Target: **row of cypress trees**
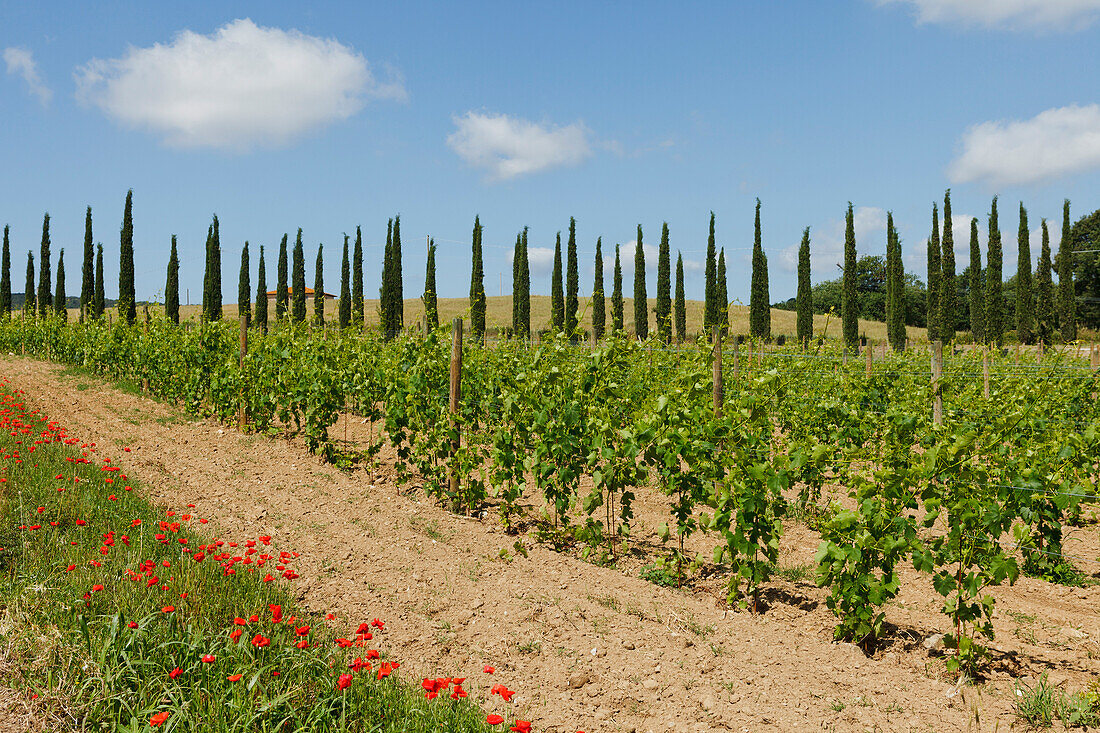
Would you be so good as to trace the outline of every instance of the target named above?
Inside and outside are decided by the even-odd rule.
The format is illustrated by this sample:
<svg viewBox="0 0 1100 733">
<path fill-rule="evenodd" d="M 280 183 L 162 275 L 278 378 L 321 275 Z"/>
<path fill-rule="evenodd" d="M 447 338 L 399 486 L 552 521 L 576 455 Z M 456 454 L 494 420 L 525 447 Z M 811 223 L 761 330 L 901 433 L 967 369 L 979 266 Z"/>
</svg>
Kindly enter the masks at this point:
<svg viewBox="0 0 1100 733">
<path fill-rule="evenodd" d="M 26 315 L 55 315 L 64 320 L 68 315 L 63 247 L 58 254 L 56 275 L 51 286 L 51 260 L 50 215 L 46 213 L 43 219 L 42 234 L 40 243 L 37 285 L 33 251 L 28 251 L 23 310 Z M 99 318 L 104 312 L 105 306 L 103 276 L 103 246 L 99 243 L 97 251 L 93 244 L 92 219 L 91 207 L 87 207 L 86 213 L 80 303 L 80 318 Z M 0 317 L 10 317 L 12 306 L 10 226 L 4 225 L 2 252 L 0 256 Z M 122 233 L 124 243 L 128 234 L 132 244 L 131 194 L 128 193 Z M 131 292 L 133 275 L 131 258 L 129 272 Z M 120 292 L 124 284 L 120 279 Z"/>
<path fill-rule="evenodd" d="M 1052 340 L 1057 331 L 1065 341 L 1076 338 L 1069 204 L 1064 201 L 1062 237 L 1057 259 L 1052 261 L 1046 220 L 1042 221 L 1042 249 L 1033 281 L 1027 210 L 1020 204 L 1015 314 L 1016 333 L 1021 343 Z M 986 269 L 982 270 L 977 219 L 971 221 L 969 283 L 969 324 L 976 341 L 1002 344 L 1004 329 L 1001 238 L 995 196 L 991 205 Z M 938 203 L 933 205 L 933 230 L 927 242 L 928 331 L 930 339 L 953 340 L 959 315 L 950 194 L 945 192 L 941 238 Z M 678 253 L 673 301 L 668 223 L 664 223 L 658 252 L 656 332 L 664 342 L 687 337 L 682 253 Z M 575 219 L 570 219 L 564 281 L 560 231 L 556 239 L 552 285 L 551 325 L 554 330 L 577 334 L 579 279 Z M 49 213 L 44 218 L 36 289 L 33 252 L 28 253 L 26 311 L 66 315 L 63 249 L 59 254 L 53 292 L 51 288 Z M 403 325 L 400 217 L 389 220 L 380 294 L 381 328 L 388 337 L 398 333 Z M 900 243 L 891 213 L 887 214 L 887 335 L 894 348 L 903 348 L 905 338 L 904 274 Z M 294 243 L 291 285 L 287 284 L 287 234 L 281 239 L 274 317 L 305 321 L 305 268 L 301 228 Z M 364 323 L 362 229 L 357 227 L 353 256 L 349 263 L 349 236 L 344 237 L 338 322 L 341 328 Z M 750 301 L 750 335 L 767 340 L 771 334 L 767 263 L 761 242 L 760 201 L 756 199 Z M 704 327 L 728 328 L 724 247 L 715 257 L 715 216 L 711 211 L 705 272 Z M 103 245 L 93 248 L 91 207 L 86 212 L 80 305 L 81 318 L 103 315 Z M 853 206 L 849 201 L 845 224 L 842 326 L 844 342 L 853 347 L 858 341 L 856 258 Z M 517 235 L 513 259 L 513 333 L 530 337 L 530 274 L 526 228 Z M 132 190 L 127 192 L 120 235 L 119 313 L 131 324 L 136 316 L 133 263 Z M 208 228 L 202 318 L 213 321 L 222 318 L 220 232 L 216 214 Z M 472 239 L 471 326 L 475 339 L 485 337 L 486 311 L 481 222 L 475 217 Z M 798 262 L 797 339 L 804 344 L 812 337 L 812 289 L 810 284 L 809 227 L 803 233 Z M 649 321 L 642 228 L 639 224 L 635 243 L 634 328 L 640 338 L 649 337 Z M 601 338 L 606 331 L 602 241 L 597 241 L 592 303 L 594 336 Z M 173 234 L 165 291 L 166 316 L 179 322 L 179 263 L 176 238 Z M 438 325 L 434 241 L 429 240 L 424 299 L 428 325 Z M 621 252 L 616 247 L 611 303 L 612 329 L 624 328 Z M 249 242 L 244 242 L 237 298 L 247 323 L 253 322 L 249 274 Z M 11 311 L 9 227 L 5 227 L 0 282 L 0 313 Z M 255 323 L 267 329 L 266 267 L 261 246 L 255 304 Z M 315 273 L 314 322 L 323 325 L 323 254 L 319 245 Z M 1060 273 L 1056 292 L 1051 274 Z"/>
<path fill-rule="evenodd" d="M 1019 207 L 1018 254 L 1015 288 L 1014 321 L 1018 340 L 1027 345 L 1039 340 L 1049 343 L 1058 335 L 1065 341 L 1076 340 L 1076 325 L 1072 239 L 1069 220 L 1069 200 L 1063 202 L 1063 227 L 1057 260 L 1052 260 L 1047 222 L 1043 218 L 1041 249 L 1036 274 L 1032 274 L 1030 232 L 1027 211 L 1022 202 Z M 1003 296 L 1003 253 L 998 211 L 998 198 L 993 197 L 989 216 L 986 266 L 982 267 L 977 218 L 970 221 L 969 304 L 969 327 L 974 341 L 1002 346 L 1006 327 L 1006 306 Z M 937 204 L 933 204 L 931 235 L 927 242 L 927 327 L 930 340 L 952 341 L 955 337 L 957 325 L 962 317 L 955 263 L 950 194 L 949 190 L 945 193 L 942 238 L 940 232 Z M 1058 292 L 1054 291 L 1053 278 L 1056 264 L 1059 277 Z M 888 314 L 892 304 L 888 295 Z M 901 294 L 892 296 L 900 301 Z"/>
</svg>

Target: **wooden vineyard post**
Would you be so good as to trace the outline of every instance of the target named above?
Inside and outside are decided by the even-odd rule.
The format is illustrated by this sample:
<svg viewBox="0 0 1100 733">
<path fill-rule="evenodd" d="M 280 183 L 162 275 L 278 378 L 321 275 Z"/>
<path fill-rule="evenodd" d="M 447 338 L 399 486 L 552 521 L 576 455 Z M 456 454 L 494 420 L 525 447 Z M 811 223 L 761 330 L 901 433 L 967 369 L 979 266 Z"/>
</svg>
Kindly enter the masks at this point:
<svg viewBox="0 0 1100 733">
<path fill-rule="evenodd" d="M 1044 343 L 1040 340 L 1037 345 L 1037 363 L 1041 364 L 1044 356 Z"/>
<path fill-rule="evenodd" d="M 985 398 L 988 399 L 990 395 L 990 377 L 989 348 L 985 347 L 983 350 L 983 393 Z"/>
<path fill-rule="evenodd" d="M 452 348 L 450 366 L 449 412 L 452 426 L 455 431 L 455 436 L 451 442 L 451 454 L 452 460 L 462 446 L 459 432 L 459 413 L 461 394 L 462 349 L 463 327 L 463 319 L 455 318 L 452 325 Z M 460 480 L 457 472 L 453 467 L 453 459 L 448 468 L 449 489 L 452 497 L 457 497 L 460 489 Z"/>
<path fill-rule="evenodd" d="M 872 376 L 873 370 L 873 344 L 869 341 L 865 349 L 865 375 L 868 379 Z"/>
<path fill-rule="evenodd" d="M 721 417 L 724 391 L 722 368 L 722 345 L 719 330 L 716 326 L 713 330 L 713 341 L 714 345 L 713 350 L 713 405 L 715 417 Z"/>
<path fill-rule="evenodd" d="M 736 336 L 733 340 L 733 377 L 736 382 L 739 378 L 739 342 Z"/>
<path fill-rule="evenodd" d="M 244 397 L 243 372 L 247 353 L 247 325 L 245 315 L 240 315 L 240 332 L 239 365 L 242 372 L 242 381 L 239 400 L 239 427 L 243 430 L 246 426 L 248 417 L 246 405 Z"/>
<path fill-rule="evenodd" d="M 931 372 L 933 392 L 933 420 L 935 426 L 943 426 L 943 408 L 941 384 L 943 363 L 942 346 L 942 341 L 936 339 L 932 344 L 932 357 Z"/>
</svg>

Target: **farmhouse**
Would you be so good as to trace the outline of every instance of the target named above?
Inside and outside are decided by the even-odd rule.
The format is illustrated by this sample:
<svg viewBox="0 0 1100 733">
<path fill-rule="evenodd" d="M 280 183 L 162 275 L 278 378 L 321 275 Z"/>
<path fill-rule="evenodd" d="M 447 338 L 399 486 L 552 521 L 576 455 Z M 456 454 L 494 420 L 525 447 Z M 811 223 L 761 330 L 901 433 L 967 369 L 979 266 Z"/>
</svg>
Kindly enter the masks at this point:
<svg viewBox="0 0 1100 733">
<path fill-rule="evenodd" d="M 313 300 L 315 292 L 314 289 L 306 287 L 305 290 L 305 294 L 307 303 Z M 277 295 L 277 291 L 271 290 L 267 292 L 267 297 L 269 304 L 273 304 L 275 302 Z M 324 293 L 323 296 L 325 300 L 335 300 L 335 295 L 328 293 Z M 293 299 L 293 288 L 288 286 L 288 299 Z"/>
</svg>

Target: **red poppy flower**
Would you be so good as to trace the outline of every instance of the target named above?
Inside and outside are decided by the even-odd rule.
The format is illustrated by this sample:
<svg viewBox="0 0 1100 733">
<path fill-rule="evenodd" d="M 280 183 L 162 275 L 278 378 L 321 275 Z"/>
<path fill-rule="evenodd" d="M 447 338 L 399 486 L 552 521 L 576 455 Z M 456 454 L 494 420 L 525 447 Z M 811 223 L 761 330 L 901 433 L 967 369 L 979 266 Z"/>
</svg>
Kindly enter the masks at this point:
<svg viewBox="0 0 1100 733">
<path fill-rule="evenodd" d="M 96 592 L 104 590 L 104 586 L 100 584 L 96 584 L 92 586 L 92 592 Z"/>
<path fill-rule="evenodd" d="M 209 654 L 201 656 L 201 661 L 204 663 L 213 663 L 216 659 L 215 655 Z"/>
<path fill-rule="evenodd" d="M 501 684 L 497 684 L 490 690 L 491 694 L 499 694 L 505 702 L 510 702 L 515 693 L 515 691 L 509 689 L 505 686 Z"/>
<path fill-rule="evenodd" d="M 74 564 L 70 564 L 67 568 L 67 570 L 65 571 L 69 572 L 73 571 L 76 567 L 76 565 Z"/>
<path fill-rule="evenodd" d="M 163 613 L 167 614 L 171 613 L 175 611 L 175 607 L 170 605 L 166 605 L 168 606 L 165 606 L 161 609 Z"/>
<path fill-rule="evenodd" d="M 163 712 L 155 714 L 151 717 L 149 721 L 149 725 L 153 727 L 159 727 L 166 721 L 170 714 L 169 712 L 163 710 Z"/>
<path fill-rule="evenodd" d="M 260 648 L 269 646 L 270 642 L 270 639 L 265 637 L 258 633 L 251 640 L 252 645 Z"/>
<path fill-rule="evenodd" d="M 132 621 L 127 624 L 128 628 L 134 629 L 138 628 L 138 624 Z"/>
<path fill-rule="evenodd" d="M 360 672 L 365 668 L 369 670 L 370 666 L 369 662 L 365 662 L 362 658 L 358 657 L 349 664 L 349 668 L 356 672 L 356 673 Z"/>
<path fill-rule="evenodd" d="M 310 625 L 306 625 L 302 627 L 297 627 L 295 631 L 298 636 L 307 636 L 310 630 Z"/>
<path fill-rule="evenodd" d="M 243 618 L 237 617 L 233 619 L 233 624 L 237 626 L 245 626 L 247 623 Z"/>
<path fill-rule="evenodd" d="M 388 676 L 392 672 L 392 668 L 390 664 L 383 662 L 379 669 L 377 673 L 377 679 L 380 680 Z"/>
<path fill-rule="evenodd" d="M 280 623 L 282 619 L 282 610 L 281 605 L 269 604 L 269 608 L 272 614 L 272 623 Z"/>
<path fill-rule="evenodd" d="M 487 665 L 483 668 L 483 672 L 487 674 L 491 674 L 495 673 L 495 668 L 491 666 Z"/>
<path fill-rule="evenodd" d="M 351 684 L 352 680 L 352 675 L 344 673 L 340 675 L 336 683 L 337 689 L 343 691 Z"/>
<path fill-rule="evenodd" d="M 504 718 L 497 714 L 489 714 L 486 719 L 487 724 L 492 725 L 498 725 L 504 722 Z"/>
<path fill-rule="evenodd" d="M 384 622 L 376 618 L 371 621 L 371 626 L 372 626 L 380 630 L 384 630 Z"/>
<path fill-rule="evenodd" d="M 169 676 L 171 679 L 175 679 L 182 675 L 183 671 L 179 667 L 175 667 L 172 671 L 169 672 Z"/>
<path fill-rule="evenodd" d="M 243 632 L 242 628 L 236 628 L 231 632 L 230 637 L 235 642 L 239 639 Z"/>
<path fill-rule="evenodd" d="M 258 615 L 254 614 L 253 614 L 248 619 L 250 623 L 257 623 L 258 621 Z"/>
<path fill-rule="evenodd" d="M 531 723 L 528 721 L 520 720 L 516 720 L 509 730 L 515 733 L 530 733 L 531 729 Z"/>
<path fill-rule="evenodd" d="M 295 644 L 296 648 L 300 649 L 304 649 L 308 648 L 309 644 L 305 638 Z"/>
<path fill-rule="evenodd" d="M 326 614 L 325 618 L 330 621 L 335 620 L 336 617 L 335 614 L 330 612 Z"/>
<path fill-rule="evenodd" d="M 379 659 L 380 657 L 378 650 L 367 650 L 367 659 Z"/>
<path fill-rule="evenodd" d="M 227 680 L 231 682 L 237 682 L 242 678 L 242 674 L 235 674 L 227 676 Z"/>
</svg>

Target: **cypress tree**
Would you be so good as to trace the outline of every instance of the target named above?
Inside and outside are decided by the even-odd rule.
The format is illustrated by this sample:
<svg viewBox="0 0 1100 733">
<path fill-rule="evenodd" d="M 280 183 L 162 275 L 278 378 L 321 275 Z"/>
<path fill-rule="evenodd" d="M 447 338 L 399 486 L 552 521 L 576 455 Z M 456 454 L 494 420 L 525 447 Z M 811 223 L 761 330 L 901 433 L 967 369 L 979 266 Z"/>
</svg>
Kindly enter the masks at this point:
<svg viewBox="0 0 1100 733">
<path fill-rule="evenodd" d="M 678 251 L 678 256 L 676 270 L 676 284 L 674 312 L 674 319 L 677 341 L 681 343 L 685 341 L 687 336 L 686 329 L 686 297 L 684 283 L 684 275 L 682 253 Z"/>
<path fill-rule="evenodd" d="M 579 293 L 579 276 L 577 254 L 575 218 L 570 217 L 569 234 L 567 245 L 565 301 L 564 305 L 565 329 L 571 340 L 575 340 L 578 323 Z"/>
<path fill-rule="evenodd" d="M 275 305 L 275 314 L 276 320 L 281 320 L 287 317 L 289 301 L 288 270 L 288 237 L 285 232 L 281 241 L 277 264 L 277 281 Z"/>
<path fill-rule="evenodd" d="M 906 327 L 907 317 L 907 306 L 905 298 L 905 275 L 901 244 L 897 230 L 891 221 L 888 236 L 894 252 L 894 272 L 893 283 L 894 289 L 893 298 L 895 305 L 894 315 L 890 337 L 895 349 L 902 352 L 905 348 L 907 337 Z"/>
<path fill-rule="evenodd" d="M 943 216 L 942 256 L 941 261 L 942 274 L 940 282 L 940 335 L 943 340 L 949 342 L 953 341 L 955 337 L 957 314 L 956 302 L 957 296 L 955 255 L 954 250 L 950 194 L 950 188 L 945 193 Z"/>
<path fill-rule="evenodd" d="M 592 316 L 593 336 L 596 341 L 602 340 L 605 332 L 606 320 L 604 289 L 604 280 L 602 246 L 602 237 L 598 237 L 597 242 L 594 266 L 594 278 L 591 305 L 592 309 Z"/>
<path fill-rule="evenodd" d="M 392 296 L 393 330 L 395 334 L 400 332 L 403 328 L 403 291 L 402 258 L 400 232 L 400 217 L 398 214 L 394 220 L 391 260 L 392 270 Z"/>
<path fill-rule="evenodd" d="M 94 251 L 91 207 L 89 205 L 86 210 L 84 244 L 83 252 L 80 306 L 80 320 L 82 323 L 87 314 L 91 313 L 92 302 L 94 298 Z"/>
<path fill-rule="evenodd" d="M 363 256 L 361 228 L 358 224 L 356 230 L 356 236 L 353 253 L 352 264 L 351 318 L 355 328 L 361 330 L 364 325 L 365 318 L 363 273 Z"/>
<path fill-rule="evenodd" d="M 34 317 L 36 308 L 35 281 L 34 259 L 32 251 L 28 251 L 28 260 L 27 260 L 24 308 L 25 317 Z"/>
<path fill-rule="evenodd" d="M 767 267 L 766 257 L 762 250 L 761 224 L 760 217 L 761 202 L 757 198 L 755 211 L 754 238 L 750 294 L 750 334 L 755 338 L 770 339 L 770 306 Z"/>
<path fill-rule="evenodd" d="M 211 283 L 212 274 L 211 269 L 213 228 L 211 223 L 208 227 L 208 232 L 205 244 L 204 278 L 201 311 L 201 320 L 204 322 L 208 321 L 211 307 Z"/>
<path fill-rule="evenodd" d="M 338 317 L 339 329 L 344 330 L 350 326 L 352 309 L 351 296 L 350 272 L 351 268 L 349 260 L 349 236 L 344 233 L 344 240 L 341 269 L 341 285 Z"/>
<path fill-rule="evenodd" d="M 612 329 L 616 332 L 620 332 L 624 330 L 624 312 L 622 272 L 620 257 L 620 247 L 616 244 L 615 253 L 615 261 L 613 273 L 613 289 L 611 301 Z"/>
<path fill-rule="evenodd" d="M 887 280 L 886 289 L 886 315 L 887 335 L 893 349 L 897 351 L 904 349 L 904 321 L 901 310 L 904 306 L 903 295 L 903 289 L 899 287 L 901 272 L 897 261 L 901 255 L 893 220 L 892 212 L 888 212 L 887 225 L 886 273 Z M 898 325 L 899 319 L 902 323 L 901 331 L 902 337 L 898 337 Z"/>
<path fill-rule="evenodd" d="M 512 261 L 513 266 L 512 281 L 512 334 L 515 339 L 521 336 L 520 299 L 520 289 L 522 284 L 521 275 L 521 267 L 522 249 L 521 234 L 517 233 L 516 241 L 514 247 Z"/>
<path fill-rule="evenodd" d="M 268 303 L 264 246 L 260 245 L 255 306 L 255 321 L 262 333 L 266 334 L 268 329 Z"/>
<path fill-rule="evenodd" d="M 985 316 L 985 290 L 982 276 L 981 255 L 978 237 L 978 221 L 975 217 L 971 219 L 970 246 L 969 283 L 970 299 L 970 327 L 972 339 L 975 343 L 983 343 L 986 339 Z"/>
<path fill-rule="evenodd" d="M 858 347 L 858 304 L 856 288 L 856 268 L 857 258 L 854 225 L 853 205 L 849 201 L 846 216 L 842 300 L 841 304 L 843 341 L 848 348 L 854 350 Z"/>
<path fill-rule="evenodd" d="M 222 300 L 221 257 L 219 222 L 215 214 L 208 230 L 207 269 L 207 287 L 204 304 L 205 316 L 208 321 L 220 321 L 223 315 Z"/>
<path fill-rule="evenodd" d="M 530 274 L 528 250 L 528 230 L 525 226 L 522 235 L 522 247 L 521 270 L 522 283 L 521 294 L 521 333 L 525 339 L 530 337 L 531 328 L 530 313 Z"/>
<path fill-rule="evenodd" d="M 1002 270 L 1003 260 L 1001 237 L 998 224 L 997 203 L 996 195 L 992 201 L 989 223 L 987 250 L 986 291 L 986 316 L 985 324 L 987 341 L 999 348 L 1003 345 L 1003 328 Z"/>
<path fill-rule="evenodd" d="M 221 260 L 220 237 L 220 227 L 218 218 L 214 214 L 212 225 L 212 302 L 211 320 L 220 321 L 223 315 L 222 296 Z"/>
<path fill-rule="evenodd" d="M 119 318 L 132 325 L 136 319 L 136 295 L 134 273 L 133 228 L 132 213 L 132 188 L 126 195 L 123 221 L 120 233 L 119 301 L 118 306 Z M 219 319 L 221 314 L 220 302 L 220 262 L 219 264 L 217 283 L 218 289 L 217 312 Z"/>
<path fill-rule="evenodd" d="M 304 250 L 302 240 L 302 229 L 298 228 L 296 239 L 293 250 L 292 257 L 291 310 L 291 319 L 295 322 L 304 322 L 306 315 L 306 293 L 304 259 Z"/>
<path fill-rule="evenodd" d="M 556 239 L 551 288 L 551 328 L 554 333 L 560 333 L 564 328 L 564 300 L 562 278 L 562 260 L 560 232 L 558 232 Z"/>
<path fill-rule="evenodd" d="M 387 235 L 381 277 L 381 285 L 379 293 L 380 329 L 387 340 L 393 336 L 392 297 L 392 241 L 393 219 L 390 218 L 387 225 Z"/>
<path fill-rule="evenodd" d="M 1021 344 L 1033 344 L 1034 332 L 1034 301 L 1032 289 L 1032 274 L 1030 256 L 1030 237 L 1028 227 L 1027 213 L 1021 201 L 1018 237 L 1018 263 L 1016 287 L 1016 314 L 1017 336 Z"/>
<path fill-rule="evenodd" d="M 729 311 L 728 286 L 724 253 L 724 246 L 719 251 L 716 278 L 716 302 L 718 306 L 718 318 L 717 323 L 720 327 L 723 335 L 728 331 L 729 321 Z"/>
<path fill-rule="evenodd" d="M 7 319 L 10 318 L 12 303 L 11 292 L 10 259 L 9 226 L 5 225 L 3 234 L 2 257 L 0 261 L 0 317 Z"/>
<path fill-rule="evenodd" d="M 245 319 L 245 327 L 250 327 L 252 319 L 251 306 L 251 295 L 249 249 L 249 244 L 247 240 L 243 247 L 241 257 L 241 264 L 239 276 L 238 299 L 238 318 L 243 315 Z"/>
<path fill-rule="evenodd" d="M 49 314 L 52 308 L 50 255 L 49 213 L 44 214 L 39 263 L 39 278 L 37 300 L 39 314 L 45 316 Z"/>
<path fill-rule="evenodd" d="M 476 341 L 483 341 L 485 335 L 486 305 L 486 296 L 484 286 L 484 273 L 482 247 L 482 225 L 480 225 L 479 217 L 476 215 L 472 235 L 472 263 L 470 293 L 471 327 L 471 334 Z"/>
<path fill-rule="evenodd" d="M 1055 328 L 1054 318 L 1053 285 L 1049 233 L 1045 217 L 1041 222 L 1042 230 L 1042 237 L 1041 250 L 1036 277 L 1036 322 L 1038 339 L 1046 344 L 1051 344 Z"/>
<path fill-rule="evenodd" d="M 942 268 L 939 230 L 938 207 L 934 202 L 932 216 L 932 232 L 927 244 L 927 334 L 930 341 L 942 339 L 941 328 L 941 314 L 940 304 Z"/>
<path fill-rule="evenodd" d="M 711 327 L 718 325 L 720 319 L 718 301 L 715 237 L 715 215 L 711 210 L 705 269 L 704 330 L 709 339 Z"/>
<path fill-rule="evenodd" d="M 803 349 L 807 348 L 813 336 L 813 314 L 810 253 L 810 227 L 805 227 L 799 251 L 798 270 L 798 280 L 796 300 L 796 335 L 798 342 Z"/>
<path fill-rule="evenodd" d="M 103 317 L 105 310 L 104 279 L 103 254 L 103 247 L 102 243 L 97 243 L 96 266 L 95 291 L 94 306 L 95 304 L 95 318 L 99 319 Z"/>
<path fill-rule="evenodd" d="M 63 322 L 67 321 L 67 314 L 65 288 L 65 274 L 63 258 L 64 254 L 63 247 L 59 252 L 57 276 L 56 277 L 56 289 L 53 300 L 55 311 L 59 319 Z"/>
<path fill-rule="evenodd" d="M 426 269 L 423 301 L 425 308 L 425 321 L 428 329 L 435 329 L 439 326 L 437 297 L 436 274 L 436 264 L 435 259 L 436 247 L 433 240 L 429 240 Z"/>
<path fill-rule="evenodd" d="M 640 340 L 645 340 L 649 337 L 648 304 L 645 277 L 645 261 L 643 245 L 643 238 L 641 225 L 639 223 L 637 230 L 634 266 L 634 323 L 636 337 Z"/>
<path fill-rule="evenodd" d="M 662 228 L 662 235 L 659 250 L 657 274 L 657 288 L 655 309 L 657 334 L 659 339 L 667 344 L 671 342 L 672 335 L 671 308 L 671 264 L 668 226 L 666 221 Z"/>
<path fill-rule="evenodd" d="M 165 296 L 165 312 L 166 318 L 175 324 L 179 324 L 179 264 L 177 248 L 177 236 L 172 234 L 171 241 L 170 256 L 167 269 Z"/>
<path fill-rule="evenodd" d="M 1065 343 L 1077 340 L 1074 276 L 1075 278 L 1075 259 L 1070 220 L 1070 201 L 1065 198 L 1063 206 L 1063 219 L 1060 243 L 1057 258 L 1059 282 L 1058 287 L 1058 315 L 1060 336 Z"/>
<path fill-rule="evenodd" d="M 323 276 L 323 244 L 319 242 L 315 266 L 314 303 L 314 323 L 317 328 L 324 328 L 324 310 L 325 300 Z"/>
</svg>

